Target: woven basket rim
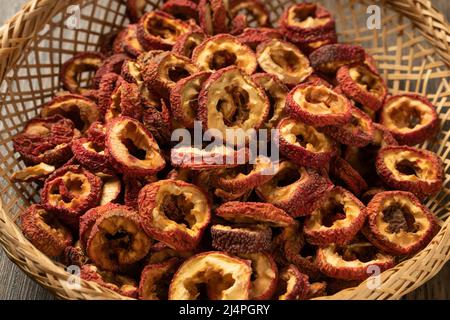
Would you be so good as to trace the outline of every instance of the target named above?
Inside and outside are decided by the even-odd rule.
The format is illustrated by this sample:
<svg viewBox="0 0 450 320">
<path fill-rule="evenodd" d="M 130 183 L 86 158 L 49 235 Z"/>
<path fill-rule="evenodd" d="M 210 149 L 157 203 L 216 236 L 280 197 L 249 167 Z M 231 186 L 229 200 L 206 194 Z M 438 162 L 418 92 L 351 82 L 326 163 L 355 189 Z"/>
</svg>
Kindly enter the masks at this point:
<svg viewBox="0 0 450 320">
<path fill-rule="evenodd" d="M 70 276 L 64 269 L 62 265 L 51 260 L 33 246 L 23 235 L 16 223 L 10 217 L 0 197 L 0 242 L 7 256 L 23 271 L 35 281 L 59 297 L 66 299 L 80 298 L 103 299 L 128 299 L 117 293 L 93 283 L 82 280 L 80 289 L 76 289 L 76 295 L 64 285 Z M 69 5 L 79 3 L 83 0 L 31 0 L 23 6 L 21 10 L 4 24 L 0 29 L 0 82 L 2 83 L 7 73 L 16 66 L 22 52 L 33 38 L 45 25 L 49 19 Z M 444 63 L 450 68 L 450 26 L 442 14 L 434 8 L 430 0 L 383 0 L 381 5 L 387 4 L 400 14 L 406 16 L 433 47 Z M 445 256 L 441 258 L 441 264 L 417 282 L 405 277 L 404 281 L 405 285 L 401 292 L 394 291 L 390 294 L 385 294 L 382 298 L 395 299 L 407 294 L 433 277 L 450 258 L 450 217 L 442 223 L 440 232 L 426 248 L 411 258 L 402 262 L 395 267 L 382 273 L 383 286 L 401 270 L 408 270 L 412 271 L 420 264 L 423 259 L 430 259 L 428 248 L 436 246 L 448 247 Z M 365 290 L 370 294 L 366 280 L 357 287 L 344 290 L 332 296 L 323 297 L 323 299 L 345 299 L 359 297 L 355 292 L 359 290 Z M 12 243 L 20 244 L 16 248 L 26 259 L 16 256 L 10 249 Z M 29 269 L 27 264 L 31 262 L 39 264 L 40 272 Z M 52 278 L 54 285 L 48 285 L 43 279 Z M 38 11 L 47 13 L 44 17 L 35 17 Z M 25 26 L 26 20 L 33 20 L 34 24 Z M 21 38 L 21 41 L 9 42 L 11 38 Z"/>
</svg>

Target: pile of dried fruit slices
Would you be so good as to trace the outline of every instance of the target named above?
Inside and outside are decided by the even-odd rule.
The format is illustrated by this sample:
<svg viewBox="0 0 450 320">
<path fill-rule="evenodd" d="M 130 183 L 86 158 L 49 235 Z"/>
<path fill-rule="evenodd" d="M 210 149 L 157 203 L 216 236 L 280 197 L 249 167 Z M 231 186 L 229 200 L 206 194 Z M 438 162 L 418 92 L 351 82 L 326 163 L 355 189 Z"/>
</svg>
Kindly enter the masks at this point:
<svg viewBox="0 0 450 320">
<path fill-rule="evenodd" d="M 131 24 L 103 38 L 100 52 L 78 53 L 61 67 L 61 81 L 66 91 L 56 93 L 54 99 L 42 106 L 40 117 L 29 121 L 13 140 L 15 149 L 28 166 L 11 177 L 18 182 L 34 182 L 41 191 L 41 203 L 30 206 L 20 217 L 23 234 L 45 254 L 81 268 L 81 277 L 129 297 L 147 299 L 306 299 L 334 293 L 356 285 L 371 275 L 370 266 L 385 270 L 424 248 L 438 231 L 437 218 L 423 205 L 423 201 L 441 190 L 444 176 L 442 162 L 436 154 L 413 147 L 431 138 L 439 131 L 439 119 L 435 108 L 425 97 L 414 94 L 391 95 L 371 56 L 359 45 L 338 43 L 334 20 L 330 12 L 319 4 L 303 3 L 287 7 L 276 28 L 271 27 L 268 9 L 258 0 L 169 0 L 158 10 L 146 12 L 145 1 L 127 0 L 127 11 Z M 180 162 L 171 157 L 171 131 L 181 128 L 193 130 L 195 121 L 201 121 L 203 128 L 224 132 L 228 129 L 266 129 L 275 133 L 282 156 L 275 171 L 267 175 L 267 164 L 259 159 L 253 163 L 238 164 L 197 162 L 187 161 L 202 151 L 193 146 L 184 148 Z M 80 75 L 88 70 L 94 74 L 89 84 L 80 81 Z"/>
</svg>

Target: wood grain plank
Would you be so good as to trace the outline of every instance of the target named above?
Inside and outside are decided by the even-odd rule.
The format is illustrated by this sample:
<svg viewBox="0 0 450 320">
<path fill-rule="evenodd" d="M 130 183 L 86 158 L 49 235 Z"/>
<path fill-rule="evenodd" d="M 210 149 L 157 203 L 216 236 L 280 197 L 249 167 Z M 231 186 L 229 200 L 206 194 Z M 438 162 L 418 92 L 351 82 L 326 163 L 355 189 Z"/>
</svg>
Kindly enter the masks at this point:
<svg viewBox="0 0 450 320">
<path fill-rule="evenodd" d="M 26 299 L 37 300 L 54 299 L 53 296 L 28 277 L 16 266 L 9 260 L 0 248 L 0 299 Z M 442 271 L 431 280 L 413 292 L 407 295 L 405 299 L 415 300 L 416 299 L 445 299 L 450 300 L 450 263 L 444 267 Z M 17 12 L 20 8 L 27 0 L 15 0 L 12 4 L 12 0 L 0 0 L 0 24 L 2 24 L 10 17 Z M 434 0 L 433 3 L 439 10 L 445 14 L 448 20 L 450 19 L 450 3 L 446 0 Z"/>
</svg>

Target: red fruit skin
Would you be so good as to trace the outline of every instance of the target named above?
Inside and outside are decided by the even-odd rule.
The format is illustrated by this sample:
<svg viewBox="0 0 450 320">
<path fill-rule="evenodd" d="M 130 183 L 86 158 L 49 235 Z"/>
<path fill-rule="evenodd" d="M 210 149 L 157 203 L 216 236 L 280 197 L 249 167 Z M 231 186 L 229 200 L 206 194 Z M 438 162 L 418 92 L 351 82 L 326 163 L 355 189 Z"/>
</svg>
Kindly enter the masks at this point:
<svg viewBox="0 0 450 320">
<path fill-rule="evenodd" d="M 152 263 L 147 265 L 143 270 L 141 274 L 139 286 L 139 300 L 160 300 L 156 297 L 149 296 L 146 290 L 148 286 L 148 282 L 153 283 L 153 286 L 149 286 L 157 291 L 157 285 L 167 285 L 167 288 L 171 283 L 159 283 L 157 279 L 153 279 L 155 276 L 154 272 L 158 270 L 163 270 L 162 277 L 173 276 L 181 262 L 179 258 L 174 257 L 162 262 L 158 263 Z M 153 295 L 158 296 L 156 291 Z"/>
<path fill-rule="evenodd" d="M 193 19 L 198 22 L 198 8 L 196 3 L 189 0 L 170 0 L 165 2 L 161 8 L 161 10 L 173 16 L 178 19 L 182 20 L 186 20 Z"/>
<path fill-rule="evenodd" d="M 335 177 L 344 182 L 347 188 L 354 194 L 358 196 L 364 191 L 368 189 L 368 185 L 362 176 L 346 161 L 340 157 L 336 157 L 331 164 L 330 169 L 330 174 Z"/>
<path fill-rule="evenodd" d="M 295 277 L 295 283 L 293 287 L 290 292 L 285 292 L 282 299 L 280 295 L 277 300 L 304 300 L 307 296 L 310 288 L 309 277 L 298 270 L 296 266 L 292 264 L 280 271 L 279 282 L 287 280 L 281 280 L 283 274 L 287 272 L 291 273 L 290 277 Z"/>
<path fill-rule="evenodd" d="M 189 251 L 194 249 L 199 243 L 203 234 L 211 219 L 210 209 L 210 203 L 207 204 L 207 211 L 203 213 L 206 215 L 206 219 L 202 226 L 198 228 L 195 236 L 192 236 L 176 227 L 170 230 L 162 230 L 153 226 L 154 220 L 152 214 L 153 211 L 158 204 L 156 199 L 161 185 L 169 182 L 177 186 L 189 186 L 197 189 L 198 193 L 204 197 L 204 201 L 208 202 L 207 197 L 202 190 L 195 186 L 180 180 L 162 180 L 155 183 L 149 184 L 142 188 L 138 197 L 138 206 L 141 225 L 147 234 L 157 240 L 163 242 L 170 247 L 178 251 Z"/>
<path fill-rule="evenodd" d="M 227 20 L 227 12 L 223 0 L 200 0 L 199 5 L 198 3 L 199 13 L 198 11 L 200 25 L 205 33 L 205 34 L 210 35 L 224 33 L 228 33 Z M 211 25 L 209 25 L 208 20 L 208 9 L 211 10 Z"/>
<path fill-rule="evenodd" d="M 191 31 L 184 34 L 177 38 L 176 42 L 175 43 L 172 48 L 173 53 L 191 58 L 192 56 L 193 50 L 194 50 L 196 46 L 200 45 L 207 37 L 205 33 L 203 31 L 199 31 L 195 30 L 196 31 Z M 195 37 L 197 37 L 197 38 L 194 43 L 197 44 L 193 47 L 189 47 L 193 44 L 188 43 Z"/>
<path fill-rule="evenodd" d="M 265 27 L 270 25 L 270 14 L 264 3 L 258 0 L 231 0 L 229 4 L 229 10 L 232 16 L 236 17 L 241 10 L 246 10 L 248 15 L 253 16 L 257 23 L 258 27 Z"/>
<path fill-rule="evenodd" d="M 438 115 L 435 108 L 428 99 L 420 95 L 416 94 L 404 94 L 400 95 L 397 95 L 387 98 L 381 111 L 380 116 L 380 123 L 385 126 L 389 116 L 385 110 L 388 105 L 398 99 L 404 97 L 408 98 L 412 100 L 417 100 L 429 107 L 429 113 L 433 115 L 431 121 L 417 129 L 412 129 L 406 133 L 391 127 L 387 128 L 394 137 L 398 142 L 399 144 L 412 146 L 418 144 L 420 144 L 431 138 L 438 132 L 440 123 Z"/>
<path fill-rule="evenodd" d="M 83 144 L 90 141 L 86 138 L 81 138 L 73 140 L 72 145 L 72 151 L 77 161 L 91 171 L 95 172 L 114 173 L 109 162 L 109 158 L 105 154 L 101 154 L 98 152 L 87 149 Z"/>
<path fill-rule="evenodd" d="M 431 213 L 427 207 L 421 204 L 419 200 L 412 193 L 403 191 L 384 191 L 376 194 L 367 206 L 368 216 L 367 222 L 363 232 L 364 234 L 371 243 L 379 249 L 393 255 L 402 255 L 400 256 L 412 255 L 425 248 L 437 233 L 439 229 L 438 219 Z M 380 231 L 377 222 L 378 217 L 383 214 L 383 204 L 385 200 L 394 196 L 399 196 L 409 200 L 417 207 L 420 208 L 423 214 L 428 221 L 429 225 L 425 233 L 414 243 L 406 247 L 388 239 Z"/>
<path fill-rule="evenodd" d="M 121 54 L 116 54 L 109 57 L 104 60 L 102 65 L 97 70 L 93 80 L 95 87 L 99 87 L 101 79 L 102 79 L 103 75 L 104 75 L 108 73 L 113 73 L 120 74 L 121 69 L 124 62 L 130 58 L 128 55 L 120 53 Z"/>
<path fill-rule="evenodd" d="M 237 35 L 238 40 L 245 45 L 249 46 L 251 49 L 256 50 L 257 46 L 261 43 L 270 39 L 282 39 L 283 37 L 279 30 L 270 28 L 259 27 L 257 28 L 245 28 L 241 34 Z"/>
<path fill-rule="evenodd" d="M 435 154 L 429 151 L 407 146 L 388 146 L 381 149 L 378 153 L 376 160 L 376 171 L 383 181 L 385 183 L 393 189 L 412 192 L 419 198 L 423 198 L 435 194 L 441 190 L 443 184 L 444 174 L 444 170 L 442 160 Z M 384 160 L 385 155 L 389 152 L 393 152 L 398 153 L 404 151 L 415 152 L 419 156 L 429 160 L 428 162 L 435 171 L 434 178 L 428 180 L 421 179 L 416 181 L 402 180 L 398 179 L 393 175 L 391 170 L 385 165 Z"/>
<path fill-rule="evenodd" d="M 349 74 L 350 66 L 343 66 L 338 69 L 336 76 L 339 86 L 345 94 L 348 97 L 368 108 L 377 111 L 382 107 L 385 99 L 387 95 L 387 89 L 386 85 L 384 81 L 379 75 L 374 73 L 367 67 L 360 66 L 377 78 L 383 89 L 381 95 L 376 95 L 360 87 L 357 82 L 353 81 Z"/>
<path fill-rule="evenodd" d="M 335 92 L 325 87 L 320 85 L 316 86 L 306 83 L 302 83 L 291 90 L 287 97 L 286 106 L 288 113 L 292 116 L 298 119 L 306 124 L 316 127 L 332 126 L 337 126 L 344 125 L 351 120 L 351 114 L 352 106 L 350 101 L 346 97 Z M 294 96 L 296 91 L 308 88 L 309 87 L 325 88 L 330 91 L 330 94 L 334 94 L 339 96 L 343 98 L 342 101 L 345 104 L 342 111 L 338 113 L 324 114 L 318 114 L 310 112 L 305 108 L 301 106 L 294 100 Z"/>
<path fill-rule="evenodd" d="M 350 242 L 361 229 L 366 219 L 367 213 L 366 207 L 352 194 L 343 188 L 339 187 L 336 187 L 330 192 L 343 194 L 353 202 L 359 209 L 359 213 L 348 226 L 343 227 L 335 226 L 330 227 L 323 230 L 316 230 L 312 229 L 311 223 L 313 223 L 314 215 L 319 214 L 320 207 L 313 211 L 312 215 L 306 218 L 304 229 L 306 240 L 311 244 L 323 247 L 331 244 L 344 245 Z M 348 217 L 344 218 L 348 220 Z"/>
<path fill-rule="evenodd" d="M 325 45 L 313 51 L 309 56 L 311 62 L 311 66 L 317 71 L 327 73 L 335 73 L 341 65 L 358 64 L 363 63 L 365 58 L 365 51 L 362 47 L 358 45 L 342 44 L 328 44 L 330 45 Z"/>
</svg>

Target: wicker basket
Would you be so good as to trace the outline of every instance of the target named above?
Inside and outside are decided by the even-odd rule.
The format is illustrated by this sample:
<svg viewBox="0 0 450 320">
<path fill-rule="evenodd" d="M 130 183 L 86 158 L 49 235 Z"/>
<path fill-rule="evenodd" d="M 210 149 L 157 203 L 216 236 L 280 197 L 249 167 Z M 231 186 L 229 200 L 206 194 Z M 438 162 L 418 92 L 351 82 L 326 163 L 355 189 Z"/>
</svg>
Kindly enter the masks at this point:
<svg viewBox="0 0 450 320">
<path fill-rule="evenodd" d="M 79 288 L 70 286 L 69 275 L 62 265 L 49 259 L 26 240 L 15 222 L 19 213 L 30 203 L 39 200 L 36 186 L 11 182 L 9 178 L 13 172 L 24 167 L 13 150 L 11 139 L 22 127 L 25 122 L 37 115 L 40 105 L 49 100 L 60 87 L 59 70 L 61 63 L 77 52 L 97 49 L 100 37 L 127 23 L 123 1 L 119 0 L 78 1 L 62 0 L 32 0 L 0 29 L 0 60 L 1 98 L 0 135 L 2 142 L 0 149 L 0 240 L 8 257 L 37 282 L 59 297 L 67 299 L 125 299 L 119 295 L 95 284 L 82 281 Z M 448 99 L 450 72 L 450 28 L 443 15 L 436 11 L 429 0 L 402 0 L 380 1 L 382 24 L 381 30 L 368 30 L 366 26 L 367 8 L 371 1 L 332 1 L 320 1 L 334 13 L 341 41 L 361 43 L 374 55 L 392 93 L 411 91 L 426 94 L 440 112 L 443 129 L 435 141 L 422 146 L 438 153 L 445 161 L 445 171 L 449 173 L 450 129 L 449 111 L 450 103 Z M 418 287 L 434 276 L 450 258 L 450 243 L 449 176 L 446 176 L 444 189 L 426 204 L 441 220 L 441 231 L 423 251 L 382 274 L 381 287 L 372 290 L 364 283 L 355 288 L 348 289 L 328 298 L 335 299 L 397 299 Z M 272 22 L 276 20 L 291 0 L 266 0 L 272 14 Z M 71 31 L 66 24 L 70 14 L 77 14 L 70 5 L 79 4 L 81 11 L 79 28 Z M 161 0 L 149 0 L 149 10 L 160 5 Z"/>
</svg>

